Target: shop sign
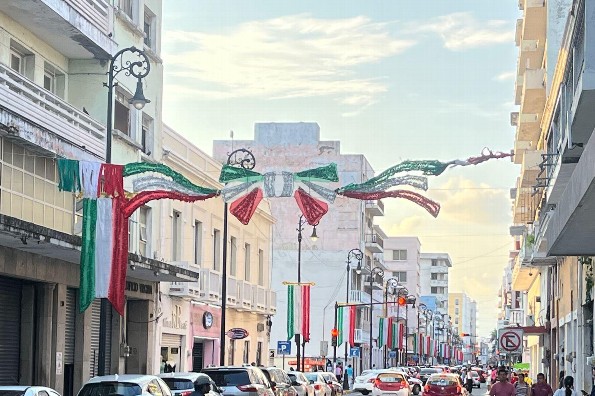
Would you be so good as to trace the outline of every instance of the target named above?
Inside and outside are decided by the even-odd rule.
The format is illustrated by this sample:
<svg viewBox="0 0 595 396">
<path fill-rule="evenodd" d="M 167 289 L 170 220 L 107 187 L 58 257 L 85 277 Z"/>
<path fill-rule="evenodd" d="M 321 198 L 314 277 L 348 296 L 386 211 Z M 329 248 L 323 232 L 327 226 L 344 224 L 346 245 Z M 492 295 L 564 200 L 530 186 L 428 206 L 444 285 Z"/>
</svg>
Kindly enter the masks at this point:
<svg viewBox="0 0 595 396">
<path fill-rule="evenodd" d="M 247 330 L 242 328 L 232 328 L 226 332 L 226 334 L 229 338 L 234 339 L 243 339 L 249 336 L 249 334 Z"/>
<path fill-rule="evenodd" d="M 188 326 L 188 322 L 183 320 L 182 306 L 176 304 L 172 306 L 171 316 L 170 319 L 164 319 L 163 326 L 168 328 L 186 330 Z"/>
</svg>

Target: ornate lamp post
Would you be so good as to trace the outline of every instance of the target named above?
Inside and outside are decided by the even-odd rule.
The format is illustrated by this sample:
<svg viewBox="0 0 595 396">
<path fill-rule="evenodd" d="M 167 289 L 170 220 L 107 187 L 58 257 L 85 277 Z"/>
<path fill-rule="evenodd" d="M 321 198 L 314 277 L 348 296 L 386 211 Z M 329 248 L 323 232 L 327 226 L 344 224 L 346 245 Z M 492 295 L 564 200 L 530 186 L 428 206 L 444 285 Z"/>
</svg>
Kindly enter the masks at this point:
<svg viewBox="0 0 595 396">
<path fill-rule="evenodd" d="M 417 333 L 419 338 L 420 330 L 421 326 L 420 315 L 421 314 L 425 315 L 425 310 L 426 312 L 427 307 L 425 304 L 422 303 L 418 304 L 417 317 Z M 421 352 L 419 355 L 419 362 L 417 363 L 421 364 L 422 356 Z M 423 348 L 419 348 L 420 352 Z M 422 343 L 424 339 L 422 337 Z"/>
<path fill-rule="evenodd" d="M 383 279 L 384 275 L 384 271 L 379 267 L 375 267 L 371 270 L 370 279 L 370 309 L 369 332 L 369 346 L 370 350 L 369 355 L 369 369 L 372 369 L 373 359 L 372 353 L 373 345 L 373 303 L 372 293 L 373 287 L 373 282 L 375 277 L 378 276 Z"/>
<path fill-rule="evenodd" d="M 135 94 L 129 101 L 137 110 L 141 110 L 150 101 L 144 97 L 142 85 L 142 79 L 147 76 L 150 70 L 150 64 L 147 55 L 141 50 L 134 47 L 129 47 L 118 51 L 113 57 L 109 59 L 108 82 L 103 84 L 108 90 L 108 95 L 106 129 L 106 154 L 105 163 L 111 163 L 112 153 L 112 134 L 113 112 L 113 91 L 116 85 L 114 79 L 119 73 L 124 72 L 126 76 L 132 76 L 138 79 Z M 104 325 L 100 326 L 99 343 L 99 354 L 98 375 L 105 375 L 106 341 L 106 330 Z M 100 319 L 101 323 L 106 323 L 108 315 L 111 309 L 107 299 L 102 298 L 100 308 Z M 124 60 L 124 55 L 129 53 L 133 59 Z"/>
<path fill-rule="evenodd" d="M 220 365 L 225 365 L 225 348 L 226 326 L 227 277 L 227 251 L 228 229 L 228 205 L 226 201 L 224 204 L 224 216 L 223 221 L 224 225 L 223 232 L 222 278 L 221 295 L 221 317 L 220 340 Z M 255 166 L 255 157 L 249 150 L 241 148 L 234 151 L 228 155 L 227 164 L 232 166 L 239 167 L 246 170 L 252 170 Z"/>
<path fill-rule="evenodd" d="M 405 328 L 405 365 L 409 364 L 408 363 L 408 335 L 409 337 L 408 330 L 408 309 L 409 305 L 411 305 L 415 308 L 416 297 L 412 295 L 407 295 L 406 298 L 406 307 Z"/>
</svg>

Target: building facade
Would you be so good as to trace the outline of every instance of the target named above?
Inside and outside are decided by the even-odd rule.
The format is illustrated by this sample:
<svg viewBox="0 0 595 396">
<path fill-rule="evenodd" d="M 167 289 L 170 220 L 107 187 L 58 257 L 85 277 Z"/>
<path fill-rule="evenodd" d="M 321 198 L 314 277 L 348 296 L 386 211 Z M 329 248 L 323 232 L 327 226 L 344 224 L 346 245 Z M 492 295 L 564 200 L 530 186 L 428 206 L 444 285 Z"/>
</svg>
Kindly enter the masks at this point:
<svg viewBox="0 0 595 396">
<path fill-rule="evenodd" d="M 298 278 L 298 253 L 302 282 L 314 282 L 311 292 L 311 312 L 323 315 L 311 323 L 310 342 L 305 344 L 305 356 L 309 358 L 321 357 L 323 351 L 332 360 L 334 354 L 330 342 L 330 332 L 334 325 L 334 302 L 364 303 L 357 311 L 355 330 L 355 341 L 362 351 L 359 358 L 348 358 L 357 371 L 369 365 L 370 343 L 370 309 L 367 305 L 372 299 L 372 290 L 379 290 L 384 286 L 378 278 L 370 279 L 371 268 L 383 265 L 383 232 L 374 222 L 374 217 L 383 215 L 384 209 L 381 201 L 362 201 L 338 197 L 329 207 L 329 211 L 315 228 L 320 239 L 314 243 L 308 237 L 312 231 L 312 226 L 305 223 L 300 253 L 298 250 L 297 229 L 300 218 L 300 211 L 293 197 L 280 197 L 271 199 L 271 212 L 276 221 L 273 228 L 273 254 L 272 288 L 278 295 L 277 317 L 272 326 L 270 349 L 276 349 L 277 341 L 287 340 L 286 318 L 287 314 L 287 291 L 282 282 L 287 281 L 296 282 Z M 295 172 L 336 162 L 340 179 L 338 183 L 328 183 L 328 188 L 334 188 L 350 183 L 359 183 L 373 176 L 373 170 L 363 155 L 341 154 L 340 142 L 320 140 L 320 127 L 314 123 L 260 123 L 255 125 L 254 140 L 242 141 L 214 141 L 214 158 L 224 162 L 234 149 L 248 148 L 256 158 L 256 171 L 263 173 L 287 171 Z M 358 259 L 348 253 L 353 249 L 360 249 L 363 253 L 361 271 L 357 271 Z M 373 360 L 378 367 L 382 362 L 382 357 L 372 341 Z M 348 353 L 347 347 L 342 345 L 337 348 L 336 357 L 342 361 Z M 329 344 L 328 353 L 321 349 L 321 340 Z M 295 357 L 295 343 L 290 356 Z M 288 363 L 295 362 L 295 358 L 290 358 Z"/>
<path fill-rule="evenodd" d="M 463 360 L 466 362 L 475 362 L 475 348 L 478 341 L 476 330 L 477 326 L 477 307 L 476 302 L 471 299 L 466 293 L 449 293 L 448 311 L 452 322 L 452 332 L 459 335 L 463 340 Z"/>
<path fill-rule="evenodd" d="M 449 268 L 452 268 L 452 261 L 447 253 L 420 253 L 420 292 L 422 296 L 432 296 L 436 297 L 436 308 L 435 313 L 447 316 L 449 307 L 448 306 L 449 295 L 448 282 Z"/>
</svg>

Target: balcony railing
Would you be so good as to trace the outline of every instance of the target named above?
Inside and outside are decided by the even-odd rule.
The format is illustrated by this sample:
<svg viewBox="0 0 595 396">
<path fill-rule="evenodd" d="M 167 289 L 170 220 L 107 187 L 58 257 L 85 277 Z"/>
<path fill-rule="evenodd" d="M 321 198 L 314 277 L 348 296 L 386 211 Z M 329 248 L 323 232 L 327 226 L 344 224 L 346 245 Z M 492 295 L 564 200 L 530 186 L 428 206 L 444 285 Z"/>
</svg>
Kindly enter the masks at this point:
<svg viewBox="0 0 595 396">
<path fill-rule="evenodd" d="M 105 130 L 103 125 L 72 106 L 56 95 L 42 88 L 18 73 L 4 65 L 0 63 L 0 105 L 54 134 L 68 142 L 79 147 L 84 146 L 86 150 L 90 152 L 99 158 L 105 158 Z M 43 147 L 43 141 L 37 141 L 36 137 L 32 137 L 32 143 L 36 143 L 48 150 L 55 150 L 55 147 Z"/>
<path fill-rule="evenodd" d="M 365 205 L 366 211 L 370 214 L 374 216 L 384 216 L 384 205 L 381 200 L 367 200 L 366 202 L 365 200 Z"/>
<path fill-rule="evenodd" d="M 205 301 L 216 302 L 220 302 L 220 295 L 221 277 L 220 273 L 214 271 L 209 269 L 200 269 L 200 295 L 201 299 Z"/>
<path fill-rule="evenodd" d="M 373 253 L 381 253 L 384 251 L 383 246 L 383 241 L 381 237 L 377 234 L 366 234 L 365 237 L 365 242 L 366 248 L 372 252 Z"/>
<path fill-rule="evenodd" d="M 266 313 L 271 314 L 275 314 L 277 311 L 277 297 L 276 292 L 271 290 L 267 290 L 267 292 L 266 297 L 267 295 Z"/>
<path fill-rule="evenodd" d="M 363 303 L 368 304 L 371 302 L 371 298 L 370 294 L 360 290 L 350 290 L 350 302 L 355 303 Z"/>
<path fill-rule="evenodd" d="M 108 1 L 104 0 L 65 0 L 66 3 L 102 32 L 107 35 L 111 32 L 111 26 L 113 18 L 112 9 Z"/>
<path fill-rule="evenodd" d="M 369 338 L 370 334 L 367 330 L 360 328 L 356 328 L 354 334 L 354 342 L 357 343 L 369 343 Z"/>
</svg>

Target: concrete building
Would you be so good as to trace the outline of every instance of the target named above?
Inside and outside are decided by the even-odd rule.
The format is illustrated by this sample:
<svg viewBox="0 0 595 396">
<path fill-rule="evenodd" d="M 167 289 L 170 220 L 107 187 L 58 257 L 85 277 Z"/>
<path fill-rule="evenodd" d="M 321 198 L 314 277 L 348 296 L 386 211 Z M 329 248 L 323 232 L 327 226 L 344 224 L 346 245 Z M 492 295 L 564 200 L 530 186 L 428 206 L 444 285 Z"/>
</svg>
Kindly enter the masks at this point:
<svg viewBox="0 0 595 396">
<path fill-rule="evenodd" d="M 449 293 L 448 309 L 448 313 L 451 318 L 452 324 L 452 330 L 453 334 L 459 334 L 463 341 L 463 360 L 466 362 L 475 362 L 475 347 L 478 341 L 477 328 L 477 303 L 469 297 L 466 293 Z M 461 334 L 469 334 L 466 336 L 461 336 Z"/>
<path fill-rule="evenodd" d="M 313 229 L 308 223 L 304 226 L 300 265 L 302 282 L 314 282 L 311 299 L 311 312 L 318 316 L 311 322 L 311 341 L 305 345 L 305 356 L 309 358 L 321 357 L 321 340 L 330 344 L 330 332 L 334 325 L 334 302 L 366 303 L 371 301 L 371 289 L 380 290 L 383 286 L 380 279 L 370 279 L 369 273 L 374 266 L 383 267 L 383 243 L 385 236 L 381 229 L 374 223 L 374 217 L 383 215 L 384 209 L 381 201 L 362 201 L 338 197 L 317 226 L 318 242 L 312 242 L 308 237 Z M 240 141 L 215 141 L 213 152 L 216 159 L 225 161 L 229 153 L 238 148 L 249 148 L 256 158 L 256 171 L 261 172 L 299 171 L 333 163 L 338 165 L 339 183 L 328 183 L 328 188 L 334 188 L 350 183 L 359 183 L 373 176 L 374 171 L 363 155 L 341 153 L 339 141 L 321 141 L 319 125 L 312 123 L 257 123 L 255 127 L 254 140 Z M 287 340 L 286 318 L 287 314 L 286 288 L 282 281 L 296 281 L 298 274 L 298 253 L 297 228 L 300 212 L 293 197 L 271 199 L 271 212 L 276 221 L 273 228 L 273 264 L 271 288 L 278 293 L 277 316 L 272 327 L 270 348 L 276 349 L 277 341 Z M 349 359 L 358 372 L 369 365 L 370 343 L 370 307 L 364 306 L 358 309 L 355 330 L 355 343 L 363 349 L 360 358 Z M 361 274 L 356 273 L 357 261 L 352 255 L 350 266 L 346 265 L 350 249 L 360 249 L 364 254 Z M 383 358 L 372 339 L 373 361 L 379 368 Z M 343 361 L 347 349 L 341 345 L 337 350 L 337 357 Z M 329 346 L 327 356 L 333 358 L 333 348 Z M 290 355 L 295 356 L 295 344 Z M 296 362 L 291 357 L 287 363 Z"/>
<path fill-rule="evenodd" d="M 249 336 L 240 340 L 226 339 L 226 360 L 220 363 L 221 295 L 222 242 L 224 203 L 220 198 L 192 203 L 164 200 L 159 202 L 162 218 L 162 226 L 158 231 L 158 245 L 154 248 L 169 261 L 178 266 L 200 273 L 200 282 L 167 283 L 162 286 L 160 299 L 164 320 L 158 322 L 156 343 L 157 351 L 165 360 L 176 364 L 176 371 L 198 371 L 209 365 L 237 365 L 255 363 L 259 365 L 268 365 L 268 349 L 271 316 L 276 313 L 276 293 L 270 290 L 271 272 L 271 245 L 274 220 L 271 215 L 268 201 L 262 201 L 248 225 L 243 225 L 233 216 L 228 216 L 227 292 L 226 329 L 239 328 L 247 330 Z M 211 188 L 221 188 L 218 178 L 222 164 L 214 160 L 179 134 L 166 126 L 163 131 L 163 146 L 166 153 L 162 161 L 198 185 Z"/>
<path fill-rule="evenodd" d="M 435 313 L 442 315 L 448 315 L 448 297 L 449 293 L 448 284 L 449 269 L 453 265 L 448 253 L 420 253 L 420 292 L 422 296 L 432 296 L 436 297 L 436 308 Z"/>
<path fill-rule="evenodd" d="M 93 1 L 92 7 L 85 2 L 24 0 L 16 2 L 0 2 L 0 90 L 0 143 L 2 147 L 2 174 L 0 216 L 0 260 L 7 264 L 0 266 L 0 321 L 15 325 L 0 327 L 0 384 L 42 384 L 50 386 L 65 396 L 73 395 L 87 379 L 100 373 L 153 372 L 159 360 L 149 344 L 155 336 L 156 302 L 160 280 L 177 281 L 198 280 L 198 274 L 161 261 L 149 250 L 141 254 L 132 236 L 129 260 L 135 271 L 129 271 L 126 286 L 127 307 L 123 318 L 108 305 L 97 300 L 86 312 L 78 313 L 81 206 L 72 194 L 58 191 L 56 157 L 102 162 L 106 154 L 105 126 L 108 103 L 107 89 L 103 87 L 110 58 L 120 50 L 132 46 L 143 49 L 150 59 L 151 73 L 146 77 L 144 95 L 152 101 L 139 112 L 127 102 L 136 88 L 136 80 L 123 74 L 117 76 L 118 85 L 115 91 L 113 120 L 114 126 L 113 162 L 159 161 L 162 155 L 160 143 L 162 72 L 160 53 L 161 0 Z M 134 216 L 130 235 L 136 233 L 138 220 Z M 153 235 L 144 242 L 154 246 L 157 241 Z M 158 228 L 159 215 L 151 222 Z"/>
</svg>

